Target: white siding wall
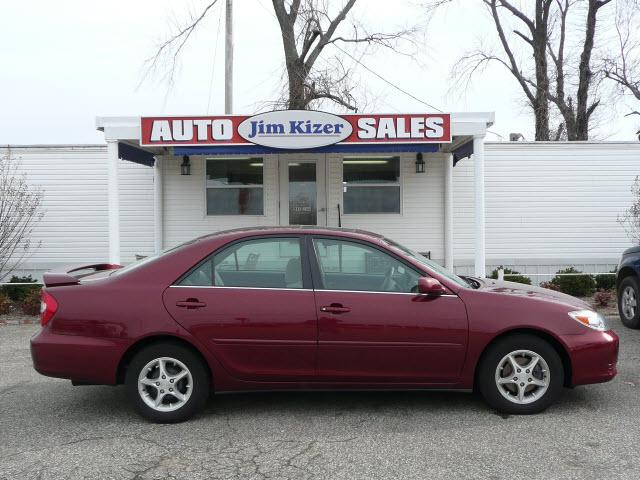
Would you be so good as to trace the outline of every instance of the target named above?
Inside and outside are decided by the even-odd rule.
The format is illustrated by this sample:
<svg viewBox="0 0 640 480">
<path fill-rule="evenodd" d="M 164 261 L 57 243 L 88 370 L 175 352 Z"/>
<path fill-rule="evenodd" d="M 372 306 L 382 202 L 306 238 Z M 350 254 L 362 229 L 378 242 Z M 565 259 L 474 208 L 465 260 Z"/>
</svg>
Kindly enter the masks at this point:
<svg viewBox="0 0 640 480">
<path fill-rule="evenodd" d="M 426 174 L 415 174 L 415 153 L 400 154 L 401 166 L 401 214 L 360 214 L 342 215 L 342 227 L 357 228 L 376 232 L 402 243 L 418 252 L 431 251 L 431 257 L 435 260 L 443 262 L 444 256 L 444 234 L 443 230 L 444 220 L 443 214 L 444 206 L 444 156 L 440 154 L 425 154 Z M 328 226 L 338 226 L 337 203 L 342 204 L 343 185 L 342 166 L 342 155 L 330 153 L 327 157 L 327 186 Z"/>
<path fill-rule="evenodd" d="M 31 274 L 37 277 L 46 270 L 72 264 L 108 260 L 107 183 L 107 157 L 106 146 L 97 145 L 93 146 L 32 146 L 11 148 L 12 158 L 19 162 L 20 170 L 26 174 L 27 181 L 43 190 L 42 210 L 44 215 L 35 227 L 32 242 L 39 247 L 33 249 L 15 274 Z M 122 261 L 127 263 L 133 260 L 135 253 L 150 254 L 153 248 L 153 173 L 151 168 L 123 161 L 119 165 L 122 248 Z M 0 147 L 0 155 L 5 155 L 8 150 Z"/>
<path fill-rule="evenodd" d="M 19 162 L 20 168 L 26 175 L 29 183 L 43 189 L 42 210 L 44 214 L 41 220 L 36 224 L 32 238 L 32 244 L 40 246 L 33 249 L 22 265 L 21 270 L 32 270 L 39 271 L 67 264 L 97 260 L 106 260 L 107 244 L 107 220 L 106 149 L 100 146 L 81 147 L 11 147 L 12 158 Z M 5 155 L 8 149 L 3 148 L 0 154 Z"/>
<path fill-rule="evenodd" d="M 217 231 L 246 226 L 279 225 L 279 175 L 277 155 L 266 155 L 264 165 L 264 176 L 265 214 L 261 216 L 206 216 L 204 157 L 191 156 L 191 176 L 180 176 L 179 159 L 168 157 L 163 161 L 165 228 L 165 247 L 169 247 L 197 236 Z M 408 246 L 421 251 L 431 251 L 433 258 L 442 260 L 443 255 L 443 155 L 425 155 L 428 174 L 415 174 L 415 154 L 401 154 L 402 214 L 342 215 L 342 227 L 357 228 L 374 231 L 404 242 Z M 338 203 L 342 204 L 342 155 L 331 154 L 327 157 L 327 226 L 338 226 Z"/>
<path fill-rule="evenodd" d="M 640 143 L 486 143 L 486 234 L 488 271 L 498 265 L 513 266 L 526 273 L 552 273 L 561 267 L 574 265 L 585 271 L 603 271 L 613 267 L 630 242 L 616 219 L 631 202 L 630 187 L 636 175 L 640 175 Z M 20 161 L 29 181 L 44 189 L 44 217 L 35 229 L 34 241 L 42 243 L 24 264 L 23 270 L 38 274 L 44 270 L 68 264 L 108 260 L 107 217 L 107 155 L 105 146 L 55 146 L 51 147 L 12 147 L 12 154 Z M 206 216 L 204 157 L 191 156 L 192 176 L 180 176 L 180 159 L 168 156 L 163 160 L 164 218 L 164 246 L 168 247 L 206 233 L 250 225 L 277 225 L 279 221 L 279 192 L 278 155 L 266 155 L 264 164 L 265 215 L 259 216 Z M 427 174 L 415 174 L 415 154 L 401 154 L 402 213 L 398 215 L 342 215 L 342 226 L 376 231 L 420 251 L 431 251 L 435 261 L 443 260 L 443 195 L 444 157 L 437 154 L 426 154 Z M 137 254 L 146 255 L 153 253 L 153 169 L 124 161 L 119 164 L 122 262 L 129 263 Z M 474 239 L 473 159 L 464 159 L 454 168 L 454 250 L 456 269 L 465 273 L 472 272 Z M 337 203 L 342 204 L 342 155 L 327 154 L 327 226 L 337 226 Z"/>
<path fill-rule="evenodd" d="M 154 254 L 154 181 L 153 168 L 126 161 L 119 162 L 120 206 L 121 254 L 121 262 L 126 264 L 134 260 L 136 255 L 149 255 Z"/>
<path fill-rule="evenodd" d="M 205 168 L 205 157 L 199 156 L 191 156 L 191 176 L 184 176 L 180 175 L 180 167 L 181 159 L 167 156 L 163 161 L 164 215 L 164 247 L 170 247 L 198 236 L 222 230 L 247 226 L 277 225 L 279 216 L 278 209 L 278 167 L 276 155 L 265 155 L 264 160 L 264 215 L 258 216 L 245 215 L 241 216 L 206 216 Z"/>
<path fill-rule="evenodd" d="M 487 143 L 485 160 L 486 230 L 487 263 L 490 268 L 500 265 L 518 265 L 520 270 L 529 273 L 553 273 L 561 267 L 574 265 L 587 271 L 594 271 L 613 268 L 619 259 L 621 252 L 632 244 L 616 219 L 631 203 L 630 187 L 636 175 L 640 175 L 640 143 Z M 454 202 L 455 208 L 454 241 L 455 262 L 459 271 L 469 272 L 473 257 L 473 159 L 464 159 L 454 168 Z"/>
</svg>

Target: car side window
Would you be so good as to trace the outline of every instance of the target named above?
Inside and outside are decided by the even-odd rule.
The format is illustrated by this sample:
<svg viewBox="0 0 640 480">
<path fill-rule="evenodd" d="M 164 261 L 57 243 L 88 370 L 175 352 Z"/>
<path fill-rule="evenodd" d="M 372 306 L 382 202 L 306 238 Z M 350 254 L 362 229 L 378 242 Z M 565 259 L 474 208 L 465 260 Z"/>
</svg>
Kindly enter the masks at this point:
<svg viewBox="0 0 640 480">
<path fill-rule="evenodd" d="M 313 242 L 324 289 L 339 290 L 416 293 L 418 281 L 421 274 L 390 255 L 375 248 L 359 243 L 341 240 L 315 238 Z"/>
<path fill-rule="evenodd" d="M 181 280 L 180 285 L 191 286 L 199 285 L 237 287 L 283 288 L 303 289 L 303 282 L 300 241 L 298 238 L 261 238 L 236 243 L 213 255 L 198 266 L 191 273 Z"/>
<path fill-rule="evenodd" d="M 213 276 L 212 257 L 209 258 L 196 267 L 193 271 L 179 281 L 177 285 L 184 286 L 213 286 Z"/>
</svg>

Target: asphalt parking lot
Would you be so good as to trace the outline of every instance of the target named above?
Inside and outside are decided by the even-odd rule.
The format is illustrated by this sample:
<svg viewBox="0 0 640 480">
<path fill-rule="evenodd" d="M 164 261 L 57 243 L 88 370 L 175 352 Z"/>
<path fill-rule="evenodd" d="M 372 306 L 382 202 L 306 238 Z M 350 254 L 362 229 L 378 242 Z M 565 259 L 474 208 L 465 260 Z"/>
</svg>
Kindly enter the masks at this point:
<svg viewBox="0 0 640 480">
<path fill-rule="evenodd" d="M 499 416 L 471 394 L 444 392 L 364 392 L 231 394 L 212 398 L 206 410 L 190 422 L 177 425 L 153 425 L 142 420 L 129 408 L 123 387 L 72 387 L 70 382 L 42 377 L 32 369 L 27 340 L 40 327 L 29 325 L 0 327 L 0 479 L 90 479 L 231 478 L 255 479 L 322 478 L 333 479 L 380 478 L 451 479 L 455 478 L 512 479 L 536 478 L 565 479 L 640 478 L 640 331 L 626 330 L 617 318 L 610 319 L 622 340 L 618 377 L 610 383 L 566 390 L 560 403 L 541 415 L 523 417 Z"/>
</svg>

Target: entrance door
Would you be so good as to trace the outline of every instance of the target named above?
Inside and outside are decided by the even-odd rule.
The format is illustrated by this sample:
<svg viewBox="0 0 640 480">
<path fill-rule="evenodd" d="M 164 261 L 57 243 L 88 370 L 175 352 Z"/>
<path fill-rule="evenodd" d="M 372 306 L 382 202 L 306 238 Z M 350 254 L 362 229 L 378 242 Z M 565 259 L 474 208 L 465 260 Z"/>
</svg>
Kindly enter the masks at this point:
<svg viewBox="0 0 640 480">
<path fill-rule="evenodd" d="M 311 225 L 326 226 L 325 159 L 324 155 L 315 154 L 299 155 L 288 155 L 280 155 L 279 167 L 280 171 L 280 224 L 285 225 Z"/>
</svg>

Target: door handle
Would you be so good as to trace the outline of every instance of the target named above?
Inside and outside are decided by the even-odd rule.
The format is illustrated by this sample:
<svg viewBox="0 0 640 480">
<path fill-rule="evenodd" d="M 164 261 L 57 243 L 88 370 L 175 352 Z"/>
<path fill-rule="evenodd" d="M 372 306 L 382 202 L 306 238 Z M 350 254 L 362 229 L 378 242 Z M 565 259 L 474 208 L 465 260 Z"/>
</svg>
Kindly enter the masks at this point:
<svg viewBox="0 0 640 480">
<path fill-rule="evenodd" d="M 345 307 L 340 304 L 332 304 L 328 306 L 324 306 L 320 307 L 320 311 L 328 313 L 337 314 L 347 313 L 351 311 L 350 307 Z"/>
<path fill-rule="evenodd" d="M 176 304 L 177 307 L 185 308 L 189 309 L 193 309 L 206 307 L 206 303 L 205 302 L 201 302 L 197 299 L 193 298 L 190 298 L 184 301 L 177 301 Z"/>
</svg>

